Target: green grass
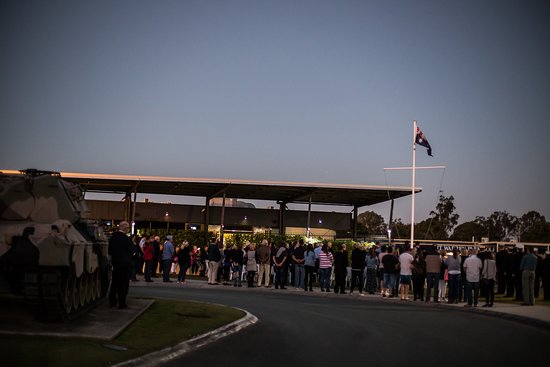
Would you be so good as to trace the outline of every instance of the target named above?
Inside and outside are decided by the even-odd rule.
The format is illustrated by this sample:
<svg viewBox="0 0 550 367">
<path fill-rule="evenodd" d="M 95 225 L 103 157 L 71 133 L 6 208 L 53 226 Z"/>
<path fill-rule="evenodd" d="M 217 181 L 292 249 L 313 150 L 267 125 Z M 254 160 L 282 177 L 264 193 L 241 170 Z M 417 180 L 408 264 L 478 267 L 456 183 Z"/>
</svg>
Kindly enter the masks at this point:
<svg viewBox="0 0 550 367">
<path fill-rule="evenodd" d="M 77 366 L 81 367 L 94 366 L 106 366 L 117 363 L 173 345 L 234 321 L 244 316 L 244 312 L 228 307 L 191 302 L 184 302 L 158 299 L 146 312 L 133 323 L 118 337 L 111 341 L 103 341 L 92 339 L 20 336 L 0 336 L 0 350 L 2 357 L 2 365 L 11 366 L 57 366 L 62 367 Z M 124 351 L 118 351 L 106 348 L 104 344 L 111 344 L 128 348 Z"/>
</svg>

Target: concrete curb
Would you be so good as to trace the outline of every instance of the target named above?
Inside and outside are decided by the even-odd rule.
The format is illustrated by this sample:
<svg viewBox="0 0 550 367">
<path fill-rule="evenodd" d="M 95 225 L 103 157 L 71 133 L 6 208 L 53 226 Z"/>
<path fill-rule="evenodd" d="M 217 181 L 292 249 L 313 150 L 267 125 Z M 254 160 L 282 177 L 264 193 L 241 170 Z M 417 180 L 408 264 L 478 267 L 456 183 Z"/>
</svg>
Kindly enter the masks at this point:
<svg viewBox="0 0 550 367">
<path fill-rule="evenodd" d="M 247 314 L 240 319 L 219 328 L 198 336 L 194 338 L 146 355 L 117 364 L 113 367 L 144 366 L 158 366 L 158 365 L 180 357 L 187 353 L 195 350 L 222 338 L 238 332 L 258 322 L 258 318 L 245 310 L 239 309 Z"/>
</svg>

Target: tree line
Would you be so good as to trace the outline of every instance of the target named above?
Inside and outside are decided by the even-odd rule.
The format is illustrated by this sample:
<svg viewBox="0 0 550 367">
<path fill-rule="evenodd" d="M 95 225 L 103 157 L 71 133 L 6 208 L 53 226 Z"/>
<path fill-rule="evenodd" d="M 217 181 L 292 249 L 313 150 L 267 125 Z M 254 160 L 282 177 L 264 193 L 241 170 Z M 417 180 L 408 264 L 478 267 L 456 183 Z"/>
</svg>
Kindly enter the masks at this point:
<svg viewBox="0 0 550 367">
<path fill-rule="evenodd" d="M 506 211 L 496 211 L 487 217 L 477 216 L 474 220 L 458 225 L 459 216 L 456 212 L 453 195 L 447 197 L 440 195 L 436 208 L 430 212 L 429 218 L 415 224 L 415 239 L 469 241 L 474 240 L 479 242 L 483 238 L 487 238 L 491 241 L 506 241 L 517 240 L 523 242 L 550 242 L 550 224 L 545 217 L 536 211 L 530 211 L 518 217 L 512 215 Z M 358 235 L 365 236 L 386 235 L 388 227 L 382 216 L 372 211 L 368 211 L 358 215 Z M 411 225 L 403 223 L 401 218 L 393 220 L 391 224 L 392 238 L 410 238 Z"/>
</svg>

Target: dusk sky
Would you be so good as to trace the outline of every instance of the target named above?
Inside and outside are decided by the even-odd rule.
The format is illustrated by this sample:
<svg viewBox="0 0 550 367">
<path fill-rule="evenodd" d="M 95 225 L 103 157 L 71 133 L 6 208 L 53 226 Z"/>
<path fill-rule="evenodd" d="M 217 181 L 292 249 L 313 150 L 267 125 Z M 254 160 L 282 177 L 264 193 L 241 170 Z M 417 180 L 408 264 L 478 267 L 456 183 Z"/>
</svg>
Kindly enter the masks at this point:
<svg viewBox="0 0 550 367">
<path fill-rule="evenodd" d="M 454 196 L 460 223 L 503 210 L 517 216 L 534 209 L 550 219 L 550 1 L 345 1 L 254 0 L 198 1 L 46 1 L 0 1 L 0 169 L 38 169 L 73 172 L 318 182 L 322 183 L 411 186 L 410 171 L 384 172 L 384 168 L 412 165 L 413 120 L 417 120 L 433 150 L 433 159 L 423 147 L 417 147 L 417 166 L 446 165 L 446 170 L 418 171 L 417 185 L 424 189 L 417 197 L 416 221 L 426 219 L 437 203 L 439 192 Z M 410 197 L 396 200 L 394 217 L 410 223 Z M 388 219 L 389 202 L 360 210 L 374 210 Z M 349 207 L 320 210 L 352 211 Z"/>
</svg>

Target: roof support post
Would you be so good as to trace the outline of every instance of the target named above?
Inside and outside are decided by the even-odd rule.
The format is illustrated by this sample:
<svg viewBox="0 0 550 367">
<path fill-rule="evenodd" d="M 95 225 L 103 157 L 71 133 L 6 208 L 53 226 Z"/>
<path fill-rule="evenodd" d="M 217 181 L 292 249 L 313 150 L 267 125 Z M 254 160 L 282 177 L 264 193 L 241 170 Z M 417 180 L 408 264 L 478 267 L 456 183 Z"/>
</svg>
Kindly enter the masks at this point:
<svg viewBox="0 0 550 367">
<path fill-rule="evenodd" d="M 223 249 L 224 235 L 224 222 L 225 206 L 226 192 L 224 189 L 223 193 L 222 206 L 221 213 L 220 232 L 220 242 Z"/>
<path fill-rule="evenodd" d="M 353 214 L 353 234 L 352 236 L 354 241 L 357 241 L 357 233 L 358 215 L 358 206 L 356 205 L 354 205 Z"/>
<path fill-rule="evenodd" d="M 130 222 L 131 218 L 131 194 L 127 192 L 124 197 L 123 202 L 124 200 L 124 221 Z"/>
<path fill-rule="evenodd" d="M 310 194 L 309 198 L 308 211 L 307 222 L 307 226 L 306 237 L 308 238 L 310 237 L 311 229 L 310 225 L 311 215 L 311 209 L 312 197 Z"/>
<path fill-rule="evenodd" d="M 279 235 L 283 236 L 286 234 L 286 230 L 284 218 L 284 213 L 286 205 L 286 203 L 284 202 L 280 202 L 279 205 L 280 205 L 279 212 Z"/>
<path fill-rule="evenodd" d="M 209 234 L 209 222 L 210 202 L 210 198 L 206 197 L 205 204 L 204 215 L 204 219 L 205 239 L 205 246 L 208 246 L 210 241 Z"/>
</svg>

